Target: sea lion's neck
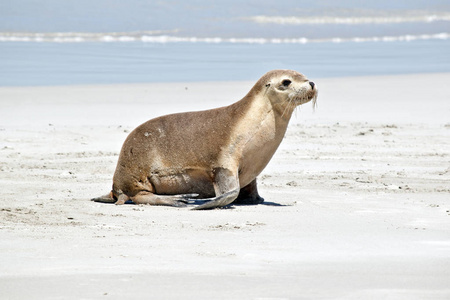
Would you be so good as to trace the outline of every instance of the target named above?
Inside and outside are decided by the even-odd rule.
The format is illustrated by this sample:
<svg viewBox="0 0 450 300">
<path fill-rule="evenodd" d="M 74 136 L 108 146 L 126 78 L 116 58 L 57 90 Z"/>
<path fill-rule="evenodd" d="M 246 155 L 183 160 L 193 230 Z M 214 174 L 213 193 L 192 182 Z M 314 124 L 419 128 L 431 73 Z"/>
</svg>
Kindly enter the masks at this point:
<svg viewBox="0 0 450 300">
<path fill-rule="evenodd" d="M 246 185 L 256 176 L 260 173 L 270 160 L 281 142 L 286 131 L 291 112 L 287 111 L 285 115 L 282 115 L 281 109 L 274 107 L 272 103 L 266 97 L 259 95 L 249 97 L 247 96 L 234 104 L 235 111 L 240 114 L 234 127 L 231 138 L 234 151 L 239 151 L 240 162 L 238 162 L 240 170 L 240 180 L 242 184 Z"/>
<path fill-rule="evenodd" d="M 266 118 L 270 116 L 273 120 L 277 130 L 282 128 L 286 129 L 296 105 L 293 103 L 283 102 L 279 102 L 273 103 L 267 96 L 264 91 L 260 91 L 257 93 L 252 93 L 253 90 L 248 94 L 243 99 L 236 103 L 240 106 L 240 110 L 249 112 L 247 116 L 251 119 L 256 115 L 261 117 L 259 118 Z M 262 119 L 258 119 L 257 122 L 258 122 Z"/>
</svg>

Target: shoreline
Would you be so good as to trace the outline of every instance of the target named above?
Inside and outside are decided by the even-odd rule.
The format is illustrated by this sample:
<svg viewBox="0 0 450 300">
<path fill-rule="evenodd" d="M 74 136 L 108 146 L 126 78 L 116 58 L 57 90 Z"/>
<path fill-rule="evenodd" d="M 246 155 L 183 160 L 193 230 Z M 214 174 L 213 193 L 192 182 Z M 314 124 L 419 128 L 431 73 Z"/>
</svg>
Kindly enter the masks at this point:
<svg viewBox="0 0 450 300">
<path fill-rule="evenodd" d="M 176 208 L 129 205 L 117 206 L 91 202 L 91 198 L 109 191 L 120 148 L 129 131 L 150 118 L 174 112 L 206 109 L 230 104 L 244 97 L 255 82 L 163 83 L 83 86 L 31 87 L 0 87 L 0 184 L 0 254 L 3 259 L 0 269 L 2 295 L 8 299 L 83 298 L 180 298 L 212 299 L 281 297 L 288 298 L 381 298 L 389 295 L 390 299 L 445 299 L 449 297 L 450 263 L 450 206 L 449 201 L 450 159 L 450 73 L 312 79 L 319 88 L 318 106 L 315 111 L 307 104 L 294 113 L 284 139 L 268 166 L 258 178 L 259 189 L 265 204 L 199 212 Z"/>
<path fill-rule="evenodd" d="M 125 86 L 134 87 L 140 87 L 158 85 L 169 85 L 173 84 L 177 85 L 204 84 L 213 84 L 217 85 L 222 84 L 253 84 L 260 78 L 256 77 L 255 78 L 246 80 L 210 80 L 200 81 L 196 80 L 194 81 L 163 81 L 159 82 L 155 81 L 143 82 L 103 83 L 81 84 L 65 84 L 43 85 L 20 85 L 0 86 L 0 89 L 12 89 L 21 88 L 30 89 L 37 88 L 35 89 L 44 88 L 63 88 L 106 87 L 127 87 Z M 359 78 L 367 80 L 373 78 L 405 77 L 430 76 L 446 76 L 450 74 L 450 72 L 416 72 L 412 73 L 385 74 L 363 75 L 358 75 L 321 77 L 313 78 L 316 80 L 333 80 Z"/>
</svg>

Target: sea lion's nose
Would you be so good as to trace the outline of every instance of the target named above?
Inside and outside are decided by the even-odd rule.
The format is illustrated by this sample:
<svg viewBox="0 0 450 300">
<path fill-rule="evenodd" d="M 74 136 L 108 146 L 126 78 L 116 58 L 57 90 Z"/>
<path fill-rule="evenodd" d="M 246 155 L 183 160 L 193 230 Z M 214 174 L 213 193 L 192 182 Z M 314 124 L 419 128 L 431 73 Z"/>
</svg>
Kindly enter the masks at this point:
<svg viewBox="0 0 450 300">
<path fill-rule="evenodd" d="M 315 83 L 311 81 L 309 83 L 312 89 L 314 89 L 315 85 Z"/>
</svg>

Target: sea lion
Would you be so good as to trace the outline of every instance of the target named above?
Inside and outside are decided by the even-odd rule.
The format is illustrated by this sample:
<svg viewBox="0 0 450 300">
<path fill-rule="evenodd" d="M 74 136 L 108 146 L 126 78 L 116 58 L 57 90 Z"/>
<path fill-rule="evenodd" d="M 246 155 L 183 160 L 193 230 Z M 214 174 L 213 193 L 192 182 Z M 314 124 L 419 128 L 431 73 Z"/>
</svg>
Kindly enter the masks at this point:
<svg viewBox="0 0 450 300">
<path fill-rule="evenodd" d="M 123 144 L 113 179 L 112 191 L 107 195 L 92 199 L 94 201 L 122 204 L 130 200 L 137 204 L 184 206 L 188 203 L 197 202 L 203 203 L 193 209 L 208 209 L 225 206 L 233 202 L 249 204 L 262 203 L 264 199 L 259 196 L 257 189 L 256 178 L 268 163 L 284 137 L 292 113 L 297 106 L 312 101 L 315 106 L 318 91 L 316 85 L 302 74 L 291 70 L 273 70 L 262 76 L 243 99 L 229 106 L 208 110 L 167 115 L 147 121 L 131 132 Z M 204 199 L 193 199 L 198 196 Z"/>
</svg>

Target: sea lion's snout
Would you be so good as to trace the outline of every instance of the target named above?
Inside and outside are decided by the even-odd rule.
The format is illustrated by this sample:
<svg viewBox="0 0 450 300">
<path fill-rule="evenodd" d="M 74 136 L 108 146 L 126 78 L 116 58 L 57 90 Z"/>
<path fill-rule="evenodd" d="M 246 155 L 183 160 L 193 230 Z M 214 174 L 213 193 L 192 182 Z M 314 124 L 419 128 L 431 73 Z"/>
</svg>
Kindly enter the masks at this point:
<svg viewBox="0 0 450 300">
<path fill-rule="evenodd" d="M 312 100 L 313 106 L 313 108 L 315 108 L 317 104 L 316 101 L 317 103 L 318 90 L 316 85 L 313 81 L 309 81 L 308 79 L 308 83 L 311 88 L 312 89 L 307 89 L 306 93 L 306 97 L 308 101 L 305 102 L 307 102 Z"/>
</svg>

